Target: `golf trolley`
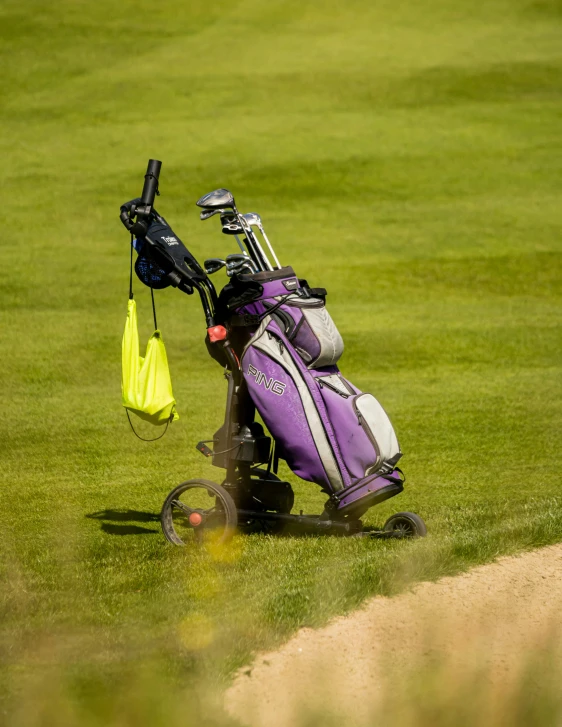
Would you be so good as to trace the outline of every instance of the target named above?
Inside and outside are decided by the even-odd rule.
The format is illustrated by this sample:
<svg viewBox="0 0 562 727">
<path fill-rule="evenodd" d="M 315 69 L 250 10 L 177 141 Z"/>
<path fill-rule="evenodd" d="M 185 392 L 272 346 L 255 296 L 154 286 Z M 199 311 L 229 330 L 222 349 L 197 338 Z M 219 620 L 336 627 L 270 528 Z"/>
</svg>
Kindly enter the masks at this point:
<svg viewBox="0 0 562 727">
<path fill-rule="evenodd" d="M 257 213 L 240 214 L 230 191 L 221 188 L 202 197 L 197 203 L 202 221 L 219 214 L 223 233 L 234 236 L 241 251 L 222 259 L 210 258 L 201 266 L 153 206 L 162 162 L 150 160 L 141 197 L 121 206 L 120 220 L 131 234 L 131 243 L 138 254 L 134 270 L 143 283 L 154 289 L 173 286 L 188 294 L 198 291 L 207 327 L 206 343 L 210 356 L 223 367 L 228 385 L 224 423 L 210 440 L 197 443 L 197 451 L 227 472 L 221 484 L 204 479 L 187 480 L 168 494 L 161 511 L 161 525 L 166 538 L 177 546 L 208 539 L 225 543 L 236 530 L 362 536 L 382 538 L 423 536 L 427 533 L 423 520 L 414 513 L 401 512 L 389 518 L 381 530 L 364 526 L 361 518 L 369 508 L 403 491 L 404 476 L 397 466 L 401 453 L 396 436 L 385 411 L 373 396 L 360 391 L 342 376 L 337 365 L 344 344 L 325 307 L 326 291 L 298 278 L 291 267 L 281 267 Z M 295 474 L 320 486 L 328 496 L 321 515 L 293 514 L 294 494 L 290 483 L 278 477 L 278 461 L 284 459 Z M 218 294 L 209 276 L 225 267 L 228 283 Z M 273 260 L 266 253 L 254 229 L 259 230 Z M 271 436 L 255 418 L 258 411 Z"/>
</svg>

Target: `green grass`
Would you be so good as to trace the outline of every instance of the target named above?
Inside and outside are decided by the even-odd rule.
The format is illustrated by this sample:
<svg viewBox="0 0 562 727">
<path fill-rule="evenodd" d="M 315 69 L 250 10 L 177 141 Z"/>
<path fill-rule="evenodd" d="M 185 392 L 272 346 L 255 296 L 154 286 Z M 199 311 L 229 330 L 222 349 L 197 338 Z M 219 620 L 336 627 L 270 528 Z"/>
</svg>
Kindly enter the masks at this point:
<svg viewBox="0 0 562 727">
<path fill-rule="evenodd" d="M 221 681 L 256 649 L 274 644 L 302 625 L 316 625 L 378 593 L 393 593 L 413 579 L 434 578 L 491 558 L 562 539 L 561 458 L 561 333 L 562 9 L 556 0 L 389 2 L 259 3 L 148 2 L 4 1 L 0 4 L 3 239 L 0 296 L 2 477 L 0 687 L 6 699 L 55 663 L 121 688 L 131 665 L 157 659 L 166 678 L 180 681 L 196 672 Z M 160 325 L 166 341 L 181 419 L 158 444 L 144 445 L 132 436 L 120 404 L 120 341 L 126 313 L 129 239 L 117 219 L 119 204 L 139 194 L 146 162 L 150 156 L 164 160 L 159 208 L 198 259 L 233 253 L 232 240 L 220 235 L 216 221 L 200 224 L 193 201 L 219 185 L 232 188 L 242 209 L 260 212 L 282 262 L 329 291 L 329 308 L 347 343 L 341 367 L 348 378 L 383 401 L 400 435 L 408 486 L 401 497 L 371 511 L 367 522 L 380 524 L 393 510 L 415 510 L 427 520 L 428 541 L 408 544 L 309 538 L 237 537 L 230 551 L 207 556 L 168 547 L 155 520 L 116 521 L 115 510 L 157 513 L 168 490 L 182 479 L 222 477 L 193 448 L 219 428 L 226 391 L 220 369 L 206 354 L 199 301 L 172 290 L 157 294 Z M 294 483 L 298 509 L 317 510 L 323 502 L 316 488 L 285 472 Z M 149 293 L 136 284 L 142 338 L 151 334 Z"/>
</svg>

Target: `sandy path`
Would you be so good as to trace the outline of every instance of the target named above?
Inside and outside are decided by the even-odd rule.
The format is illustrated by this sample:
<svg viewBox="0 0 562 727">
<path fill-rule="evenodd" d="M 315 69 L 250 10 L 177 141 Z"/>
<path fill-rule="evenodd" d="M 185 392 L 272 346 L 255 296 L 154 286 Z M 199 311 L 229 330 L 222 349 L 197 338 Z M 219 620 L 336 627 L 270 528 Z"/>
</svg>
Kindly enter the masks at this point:
<svg viewBox="0 0 562 727">
<path fill-rule="evenodd" d="M 416 585 L 411 591 L 394 598 L 377 597 L 368 601 L 360 611 L 333 621 L 321 630 L 302 629 L 278 651 L 257 656 L 251 669 L 241 670 L 225 697 L 227 710 L 242 722 L 253 727 L 283 727 L 295 724 L 304 704 L 309 708 L 334 709 L 347 715 L 347 724 L 369 724 L 369 711 L 381 699 L 396 675 L 411 674 L 437 658 L 448 675 L 486 666 L 489 681 L 507 682 L 522 665 L 521 654 L 535 655 L 558 638 L 562 624 L 562 544 L 514 557 L 503 558 L 459 576 Z"/>
</svg>

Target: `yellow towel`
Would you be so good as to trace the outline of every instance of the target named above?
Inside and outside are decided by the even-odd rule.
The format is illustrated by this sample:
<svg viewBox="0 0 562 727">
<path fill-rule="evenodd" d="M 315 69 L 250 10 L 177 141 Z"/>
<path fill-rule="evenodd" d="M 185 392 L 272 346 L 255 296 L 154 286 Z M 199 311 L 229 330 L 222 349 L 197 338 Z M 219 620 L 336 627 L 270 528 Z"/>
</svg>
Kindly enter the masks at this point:
<svg viewBox="0 0 562 727">
<path fill-rule="evenodd" d="M 167 357 L 165 347 L 159 330 L 155 330 L 148 342 L 144 359 L 140 356 L 136 306 L 134 299 L 129 299 L 128 305 L 127 319 L 122 342 L 122 394 L 123 406 L 143 419 L 155 425 L 162 425 L 179 418 L 173 393 Z"/>
</svg>

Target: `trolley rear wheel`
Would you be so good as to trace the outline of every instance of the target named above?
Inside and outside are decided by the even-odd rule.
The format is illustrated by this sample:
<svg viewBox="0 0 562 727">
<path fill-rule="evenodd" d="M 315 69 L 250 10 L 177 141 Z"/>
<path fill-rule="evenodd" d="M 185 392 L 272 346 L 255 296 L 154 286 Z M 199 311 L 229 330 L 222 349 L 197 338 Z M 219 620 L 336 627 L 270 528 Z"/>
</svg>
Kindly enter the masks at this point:
<svg viewBox="0 0 562 727">
<path fill-rule="evenodd" d="M 396 537 L 408 538 L 423 537 L 427 536 L 427 528 L 422 518 L 417 514 L 409 512 L 400 512 L 390 517 L 386 522 L 383 528 L 385 532 L 390 532 L 394 533 Z"/>
<path fill-rule="evenodd" d="M 176 545 L 202 544 L 206 542 L 224 543 L 231 539 L 237 525 L 237 513 L 235 504 L 229 493 L 221 486 L 213 482 L 201 479 L 184 481 L 169 493 L 162 508 L 160 520 L 163 532 L 168 541 Z"/>
</svg>

